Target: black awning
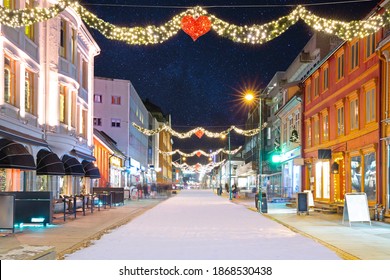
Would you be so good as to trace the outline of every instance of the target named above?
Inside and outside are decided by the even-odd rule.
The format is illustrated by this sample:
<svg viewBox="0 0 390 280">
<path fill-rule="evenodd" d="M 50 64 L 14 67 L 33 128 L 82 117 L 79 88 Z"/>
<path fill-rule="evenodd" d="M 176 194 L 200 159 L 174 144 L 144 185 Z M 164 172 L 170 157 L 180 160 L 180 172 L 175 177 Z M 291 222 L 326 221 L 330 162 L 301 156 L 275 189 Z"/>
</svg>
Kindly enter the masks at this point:
<svg viewBox="0 0 390 280">
<path fill-rule="evenodd" d="M 70 154 L 78 157 L 84 160 L 91 161 L 96 161 L 96 158 L 92 155 L 84 153 L 75 149 L 72 149 L 70 153 Z"/>
<path fill-rule="evenodd" d="M 82 163 L 83 168 L 85 173 L 85 177 L 89 177 L 93 179 L 96 179 L 101 178 L 99 169 L 91 162 L 89 162 L 85 160 L 83 160 Z"/>
<path fill-rule="evenodd" d="M 82 166 L 79 161 L 75 158 L 68 155 L 64 155 L 62 159 L 62 162 L 64 166 L 65 170 L 65 175 L 80 176 L 85 176 L 85 174 Z"/>
<path fill-rule="evenodd" d="M 23 145 L 7 139 L 3 138 L 0 141 L 0 168 L 20 169 L 25 170 L 36 170 L 35 162 L 33 157 L 27 150 Z"/>
<path fill-rule="evenodd" d="M 37 175 L 54 175 L 61 176 L 65 175 L 65 170 L 63 162 L 62 162 L 56 154 L 47 150 L 43 149 L 42 149 L 38 152 L 37 157 Z"/>
</svg>

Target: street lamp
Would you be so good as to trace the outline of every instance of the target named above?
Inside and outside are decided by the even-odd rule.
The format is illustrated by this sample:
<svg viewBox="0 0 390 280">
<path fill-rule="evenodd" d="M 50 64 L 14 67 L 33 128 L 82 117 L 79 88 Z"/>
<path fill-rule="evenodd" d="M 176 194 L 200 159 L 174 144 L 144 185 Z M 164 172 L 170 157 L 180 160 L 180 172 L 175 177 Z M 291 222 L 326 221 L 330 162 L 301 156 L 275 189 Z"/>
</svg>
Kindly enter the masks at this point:
<svg viewBox="0 0 390 280">
<path fill-rule="evenodd" d="M 263 97 L 259 95 L 258 99 L 259 109 L 259 122 L 258 126 L 259 130 L 258 141 L 259 161 L 258 166 L 259 177 L 258 196 L 258 209 L 259 213 L 263 213 L 261 208 L 262 204 L 262 153 L 262 105 L 262 101 Z M 256 100 L 256 96 L 254 91 L 252 90 L 247 90 L 244 95 L 244 97 L 245 101 L 249 102 L 253 102 Z"/>
</svg>

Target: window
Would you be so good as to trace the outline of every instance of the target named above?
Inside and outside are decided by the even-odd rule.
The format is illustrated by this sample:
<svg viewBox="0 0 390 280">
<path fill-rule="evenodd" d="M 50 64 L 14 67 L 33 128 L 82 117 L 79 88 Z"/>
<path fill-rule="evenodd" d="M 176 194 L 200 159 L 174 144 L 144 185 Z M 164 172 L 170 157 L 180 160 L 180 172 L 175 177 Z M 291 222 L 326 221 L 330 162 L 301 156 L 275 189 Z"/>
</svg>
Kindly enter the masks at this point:
<svg viewBox="0 0 390 280">
<path fill-rule="evenodd" d="M 88 90 L 88 65 L 87 61 L 83 59 L 82 62 L 82 87 L 87 90 Z"/>
<path fill-rule="evenodd" d="M 364 157 L 364 191 L 367 195 L 367 199 L 370 201 L 376 201 L 377 186 L 376 181 L 376 167 L 375 152 L 370 152 L 372 153 L 365 154 Z"/>
<path fill-rule="evenodd" d="M 314 120 L 314 128 L 313 126 L 314 132 L 313 130 L 314 138 L 314 145 L 318 145 L 319 143 L 320 136 L 319 127 L 319 120 L 317 116 Z"/>
<path fill-rule="evenodd" d="M 344 76 L 344 53 L 343 53 L 337 57 L 337 80 L 339 80 L 343 78 Z"/>
<path fill-rule="evenodd" d="M 111 126 L 114 127 L 120 127 L 121 121 L 120 119 L 111 119 Z"/>
<path fill-rule="evenodd" d="M 60 38 L 60 56 L 64 58 L 66 58 L 66 25 L 66 21 L 62 19 L 61 21 Z"/>
<path fill-rule="evenodd" d="M 65 86 L 61 85 L 59 87 L 59 106 L 60 110 L 59 115 L 59 119 L 61 123 L 65 123 L 66 121 L 66 113 L 67 107 L 66 94 L 66 90 Z"/>
<path fill-rule="evenodd" d="M 359 42 L 357 41 L 351 45 L 351 58 L 350 56 L 351 62 L 351 70 L 355 69 L 358 66 L 359 62 L 359 52 L 358 45 L 359 47 Z"/>
<path fill-rule="evenodd" d="M 324 91 L 328 89 L 329 85 L 329 74 L 328 76 L 329 71 L 328 70 L 330 69 L 326 68 L 325 68 L 323 72 L 323 89 Z"/>
<path fill-rule="evenodd" d="M 112 96 L 112 104 L 116 105 L 120 105 L 121 103 L 121 97 L 119 96 Z"/>
<path fill-rule="evenodd" d="M 25 34 L 30 40 L 34 41 L 34 24 L 26 26 L 25 27 Z M 25 3 L 25 8 L 28 9 L 33 9 L 34 7 L 33 0 L 26 0 Z"/>
<path fill-rule="evenodd" d="M 340 136 L 344 135 L 344 107 L 339 107 L 337 110 L 337 135 Z"/>
<path fill-rule="evenodd" d="M 357 99 L 350 101 L 350 128 L 351 130 L 358 129 L 359 125 L 359 118 L 358 103 L 358 99 Z"/>
<path fill-rule="evenodd" d="M 311 84 L 307 84 L 306 89 L 306 103 L 310 103 L 311 101 Z"/>
<path fill-rule="evenodd" d="M 314 79 L 314 97 L 317 97 L 319 94 L 319 76 L 316 76 Z"/>
<path fill-rule="evenodd" d="M 15 9 L 15 1 L 13 0 L 4 0 L 3 2 L 3 6 L 6 8 L 11 9 Z"/>
<path fill-rule="evenodd" d="M 307 122 L 307 131 L 306 135 L 307 137 L 307 141 L 308 147 L 311 147 L 312 145 L 312 127 L 310 122 Z"/>
<path fill-rule="evenodd" d="M 329 161 L 320 161 L 316 163 L 315 176 L 316 194 L 316 198 L 320 198 L 329 199 L 330 197 L 330 178 L 329 174 L 330 170 L 330 165 Z"/>
<path fill-rule="evenodd" d="M 94 94 L 94 102 L 97 103 L 102 103 L 102 95 L 96 94 Z"/>
<path fill-rule="evenodd" d="M 34 114 L 34 94 L 34 74 L 31 72 L 27 70 L 25 72 L 25 111 L 31 114 Z"/>
<path fill-rule="evenodd" d="M 375 121 L 375 89 L 371 89 L 366 92 L 366 123 L 372 122 Z"/>
<path fill-rule="evenodd" d="M 329 118 L 328 114 L 324 114 L 326 115 L 323 115 L 323 141 L 328 141 L 329 139 Z"/>
<path fill-rule="evenodd" d="M 102 119 L 100 118 L 94 118 L 93 121 L 94 121 L 94 125 L 97 126 L 102 126 Z"/>
<path fill-rule="evenodd" d="M 5 102 L 10 104 L 15 105 L 15 61 L 7 57 L 4 57 L 4 100 Z"/>
<path fill-rule="evenodd" d="M 72 64 L 74 64 L 76 63 L 77 47 L 77 31 L 74 29 L 72 29 L 72 33 L 71 46 L 71 60 Z"/>
<path fill-rule="evenodd" d="M 282 143 L 285 144 L 287 143 L 287 124 L 288 126 L 286 119 L 283 123 L 283 136 Z"/>
<path fill-rule="evenodd" d="M 88 120 L 88 111 L 84 109 L 82 109 L 82 135 L 85 137 L 87 137 L 87 133 L 88 125 L 87 126 Z"/>
<path fill-rule="evenodd" d="M 361 156 L 355 156 L 351 157 L 351 180 L 352 192 L 361 192 L 362 188 L 361 183 Z"/>
<path fill-rule="evenodd" d="M 375 50 L 375 44 L 376 46 L 375 37 L 375 33 L 368 35 L 365 40 L 366 40 L 366 46 L 365 53 L 365 57 L 368 58 L 373 54 L 374 54 Z"/>
</svg>

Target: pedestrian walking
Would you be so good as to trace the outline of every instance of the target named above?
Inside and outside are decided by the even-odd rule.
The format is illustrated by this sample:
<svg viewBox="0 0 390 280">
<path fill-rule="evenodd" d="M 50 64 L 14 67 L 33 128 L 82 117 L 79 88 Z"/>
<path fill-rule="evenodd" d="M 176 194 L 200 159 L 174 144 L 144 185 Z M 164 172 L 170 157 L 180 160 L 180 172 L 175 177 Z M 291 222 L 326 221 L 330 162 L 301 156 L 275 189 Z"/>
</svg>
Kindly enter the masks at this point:
<svg viewBox="0 0 390 280">
<path fill-rule="evenodd" d="M 149 198 L 149 195 L 148 188 L 147 184 L 144 184 L 143 186 L 143 190 L 144 198 Z"/>
</svg>

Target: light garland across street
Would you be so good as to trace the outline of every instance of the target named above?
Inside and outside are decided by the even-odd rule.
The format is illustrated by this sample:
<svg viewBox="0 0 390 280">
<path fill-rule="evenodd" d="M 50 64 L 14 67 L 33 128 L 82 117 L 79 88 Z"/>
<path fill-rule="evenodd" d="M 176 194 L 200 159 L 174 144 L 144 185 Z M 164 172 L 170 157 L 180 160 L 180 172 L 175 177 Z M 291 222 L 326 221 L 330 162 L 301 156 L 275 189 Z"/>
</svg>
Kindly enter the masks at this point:
<svg viewBox="0 0 390 280">
<path fill-rule="evenodd" d="M 241 135 L 248 136 L 253 136 L 260 133 L 260 128 L 250 129 L 252 130 L 246 130 L 240 129 L 234 126 L 232 126 L 224 131 L 218 132 L 212 132 L 202 127 L 198 127 L 191 130 L 187 132 L 182 133 L 174 130 L 170 127 L 166 125 L 164 125 L 159 128 L 151 130 L 142 127 L 134 123 L 132 123 L 135 128 L 145 135 L 150 136 L 157 134 L 163 131 L 167 131 L 173 136 L 180 138 L 180 139 L 189 138 L 194 134 L 200 138 L 205 135 L 211 138 L 217 138 L 226 137 L 231 131 L 235 131 L 237 133 Z M 266 127 L 267 123 L 263 123 L 263 128 Z"/>
<path fill-rule="evenodd" d="M 185 170 L 193 172 L 205 172 L 205 173 L 209 172 L 214 168 L 218 167 L 223 164 L 224 164 L 226 160 L 225 159 L 219 162 L 211 162 L 205 165 L 198 163 L 193 165 L 189 165 L 186 163 L 181 164 L 174 162 L 172 162 L 172 165 L 183 170 Z"/>
<path fill-rule="evenodd" d="M 298 6 L 289 14 L 267 23 L 241 26 L 226 22 L 209 13 L 204 9 L 198 6 L 187 10 L 175 16 L 170 20 L 159 26 L 152 25 L 144 27 L 139 26 L 131 27 L 120 27 L 105 21 L 99 18 L 77 2 L 69 0 L 59 0 L 58 3 L 48 8 L 40 8 L 12 10 L 0 6 L 0 23 L 6 25 L 13 27 L 18 27 L 33 24 L 37 22 L 41 22 L 55 17 L 67 7 L 73 8 L 87 25 L 97 30 L 109 39 L 121 41 L 133 45 L 141 45 L 156 44 L 164 42 L 177 34 L 182 28 L 182 18 L 188 16 L 192 16 L 195 20 L 201 16 L 205 16 L 210 20 L 211 28 L 219 35 L 227 38 L 235 42 L 251 44 L 262 44 L 271 40 L 282 34 L 299 20 L 303 20 L 308 25 L 315 30 L 335 35 L 344 40 L 350 40 L 357 37 L 361 38 L 377 31 L 390 22 L 390 12 L 386 9 L 383 14 L 378 14 L 365 20 L 358 20 L 347 22 L 323 18 L 315 15 L 302 6 Z"/>
<path fill-rule="evenodd" d="M 185 153 L 181 151 L 178 149 L 175 150 L 170 152 L 166 152 L 159 150 L 159 153 L 163 155 L 166 155 L 171 156 L 177 153 L 185 157 L 191 157 L 195 156 L 195 155 L 199 157 L 202 155 L 206 156 L 207 157 L 212 157 L 220 153 L 229 154 L 233 155 L 237 153 L 242 147 L 243 146 L 241 146 L 237 148 L 237 149 L 229 151 L 230 150 L 225 150 L 221 148 L 213 152 L 209 153 L 205 152 L 202 150 L 197 150 L 191 153 Z"/>
</svg>

